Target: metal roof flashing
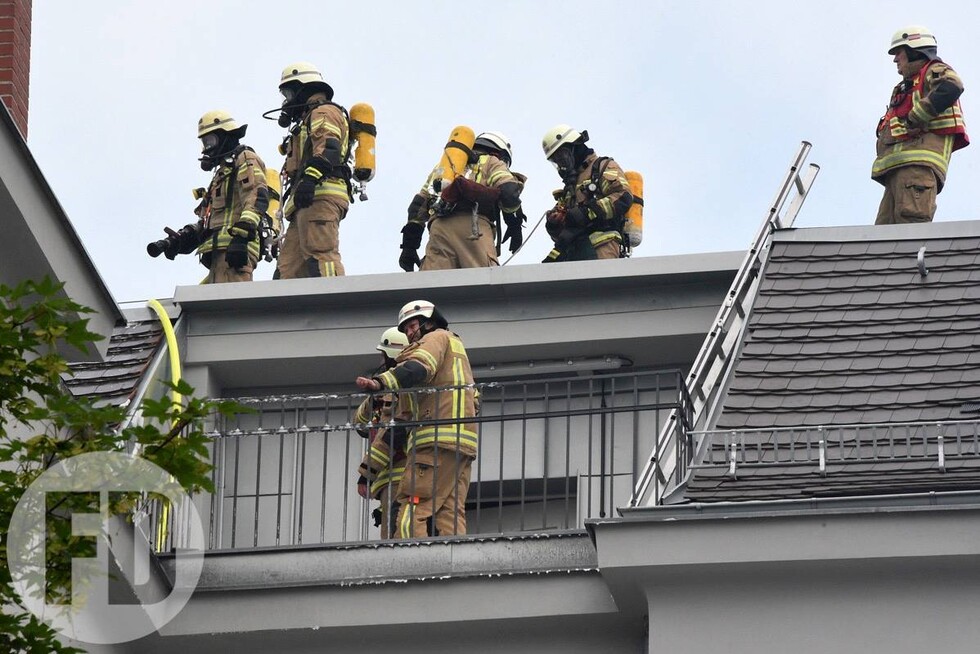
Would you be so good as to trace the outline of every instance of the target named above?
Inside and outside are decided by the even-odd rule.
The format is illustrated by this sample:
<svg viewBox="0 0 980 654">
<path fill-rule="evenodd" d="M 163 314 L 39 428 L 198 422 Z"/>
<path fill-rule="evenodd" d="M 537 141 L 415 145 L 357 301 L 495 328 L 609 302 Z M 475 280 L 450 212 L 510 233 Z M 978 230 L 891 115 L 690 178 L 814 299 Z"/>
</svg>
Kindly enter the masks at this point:
<svg viewBox="0 0 980 654">
<path fill-rule="evenodd" d="M 517 295 L 535 296 L 554 289 L 586 285 L 594 293 L 619 286 L 624 280 L 647 278 L 667 284 L 690 282 L 716 275 L 727 275 L 736 270 L 744 256 L 744 252 L 716 252 L 712 253 L 645 257 L 607 261 L 572 262 L 550 265 L 539 264 L 462 270 L 430 271 L 423 274 L 387 273 L 339 277 L 328 280 L 318 279 L 271 280 L 239 284 L 181 286 L 176 288 L 173 301 L 188 311 L 197 308 L 207 310 L 233 306 L 240 307 L 244 301 L 253 307 L 280 306 L 285 299 L 294 307 L 305 305 L 320 306 L 325 300 L 342 301 L 352 297 L 356 304 L 364 303 L 364 294 L 371 293 L 371 302 L 385 301 L 389 296 L 402 304 L 405 297 L 429 293 L 436 299 L 451 297 L 471 297 L 475 293 L 481 293 L 489 300 Z"/>
<path fill-rule="evenodd" d="M 586 528 L 592 533 L 596 524 L 638 521 L 666 521 L 768 517 L 799 515 L 817 516 L 822 515 L 910 512 L 967 509 L 980 509 L 980 490 L 912 493 L 888 495 L 871 495 L 859 496 L 711 502 L 694 502 L 681 504 L 619 508 L 622 517 L 586 521 Z"/>
<path fill-rule="evenodd" d="M 816 242 L 838 242 L 883 241 L 973 237 L 980 236 L 980 220 L 966 220 L 962 221 L 944 221 L 928 223 L 916 223 L 896 225 L 869 225 L 799 228 L 793 228 L 776 230 L 771 237 L 774 242 L 793 241 Z"/>
</svg>

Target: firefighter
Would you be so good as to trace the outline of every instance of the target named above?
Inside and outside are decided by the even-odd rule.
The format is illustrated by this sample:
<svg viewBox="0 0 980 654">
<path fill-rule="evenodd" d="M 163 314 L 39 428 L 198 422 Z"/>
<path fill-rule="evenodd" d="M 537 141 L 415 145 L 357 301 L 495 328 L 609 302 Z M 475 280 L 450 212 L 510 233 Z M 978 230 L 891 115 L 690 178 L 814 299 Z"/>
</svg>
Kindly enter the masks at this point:
<svg viewBox="0 0 980 654">
<path fill-rule="evenodd" d="M 544 136 L 542 144 L 545 156 L 557 169 L 565 187 L 554 192 L 557 205 L 546 213 L 546 229 L 556 244 L 543 262 L 601 259 L 615 259 L 622 255 L 624 218 L 634 199 L 624 172 L 618 164 L 609 157 L 597 157 L 593 149 L 585 145 L 589 137 L 586 130 L 579 131 L 562 123 L 548 131 Z"/>
<path fill-rule="evenodd" d="M 402 538 L 466 534 L 465 502 L 468 490 L 472 463 L 477 454 L 476 393 L 470 364 L 461 339 L 449 330 L 447 320 L 430 301 L 416 300 L 405 305 L 399 313 L 398 329 L 406 334 L 410 344 L 402 351 L 395 367 L 373 377 L 357 377 L 356 384 L 363 390 L 376 391 L 384 389 L 395 391 L 422 386 L 437 387 L 441 390 L 417 394 L 416 420 L 422 424 L 406 435 L 407 466 L 396 499 L 401 505 L 397 520 L 398 535 Z"/>
<path fill-rule="evenodd" d="M 195 233 L 198 243 L 197 252 L 201 262 L 209 271 L 205 283 L 250 281 L 260 253 L 259 230 L 260 222 L 269 205 L 269 193 L 266 180 L 264 163 L 252 149 L 240 143 L 248 125 L 239 125 L 227 111 L 217 110 L 205 113 L 198 122 L 198 136 L 202 142 L 201 168 L 206 171 L 214 170 L 212 179 L 207 189 L 200 189 L 201 201 L 195 212 L 200 219 L 195 229 L 180 233 Z"/>
<path fill-rule="evenodd" d="M 878 122 L 876 154 L 871 177 L 885 187 L 875 224 L 932 222 L 936 209 L 936 197 L 943 189 L 952 152 L 966 146 L 969 142 L 958 98 L 965 88 L 957 73 L 937 56 L 937 39 L 927 27 L 912 26 L 896 31 L 887 54 L 892 55 L 902 80 L 894 89 L 885 114 Z"/>
<path fill-rule="evenodd" d="M 498 266 L 499 244 L 509 242 L 509 251 L 516 252 L 523 244 L 523 228 L 526 218 L 521 207 L 520 195 L 527 178 L 511 171 L 512 149 L 506 137 L 499 132 L 485 132 L 476 137 L 466 169 L 438 197 L 432 189 L 435 171 L 421 191 L 414 197 L 408 211 L 408 220 L 402 231 L 403 236 L 398 266 L 411 273 L 418 264 L 420 271 Z M 419 260 L 418 251 L 426 224 L 430 230 L 424 258 Z M 507 229 L 498 243 L 501 215 Z"/>
<path fill-rule="evenodd" d="M 369 439 L 368 449 L 358 468 L 359 477 L 357 482 L 358 494 L 367 499 L 373 498 L 381 501 L 380 507 L 374 510 L 375 526 L 380 526 L 381 539 L 393 538 L 395 532 L 393 524 L 399 508 L 395 495 L 405 470 L 405 459 L 404 444 L 398 449 L 394 448 L 395 429 L 384 427 L 391 423 L 394 417 L 394 394 L 367 397 L 356 410 L 352 422 L 357 425 L 370 425 L 370 427 L 358 428 L 359 435 Z M 408 344 L 407 337 L 395 326 L 384 332 L 376 348 L 382 355 L 381 372 L 395 367 L 397 357 Z M 405 415 L 403 419 L 411 420 L 413 416 L 409 397 L 403 401 Z"/>
<path fill-rule="evenodd" d="M 284 193 L 283 215 L 290 222 L 281 246 L 275 279 L 342 276 L 344 272 L 339 246 L 339 225 L 347 213 L 351 196 L 350 170 L 347 165 L 349 149 L 349 117 L 345 108 L 332 102 L 334 91 L 313 64 L 302 62 L 286 67 L 282 74 L 279 89 L 284 98 L 278 123 L 289 130 L 281 148 L 285 158 L 283 173 L 288 186 Z"/>
</svg>

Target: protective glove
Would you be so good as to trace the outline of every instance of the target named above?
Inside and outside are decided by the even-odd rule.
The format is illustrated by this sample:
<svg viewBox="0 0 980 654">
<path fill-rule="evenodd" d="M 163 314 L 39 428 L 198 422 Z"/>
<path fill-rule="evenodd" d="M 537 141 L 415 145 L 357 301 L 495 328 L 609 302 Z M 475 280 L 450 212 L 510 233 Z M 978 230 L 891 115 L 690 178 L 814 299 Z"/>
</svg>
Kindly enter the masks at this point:
<svg viewBox="0 0 980 654">
<path fill-rule="evenodd" d="M 542 263 L 549 263 L 563 261 L 565 256 L 562 252 L 557 249 L 552 249 L 546 257 L 542 261 Z"/>
<path fill-rule="evenodd" d="M 232 237 L 240 237 L 249 240 L 253 240 L 255 237 L 257 227 L 250 222 L 242 220 L 235 223 L 227 230 Z"/>
<path fill-rule="evenodd" d="M 233 236 L 231 242 L 226 251 L 225 259 L 229 267 L 236 269 L 240 269 L 247 265 L 248 261 L 248 245 L 251 240 L 240 236 Z"/>
<path fill-rule="evenodd" d="M 584 209 L 576 206 L 568 209 L 565 219 L 566 226 L 576 229 L 580 229 L 589 225 L 589 218 Z"/>
<path fill-rule="evenodd" d="M 362 474 L 357 481 L 357 491 L 360 497 L 370 500 L 367 480 Z"/>
<path fill-rule="evenodd" d="M 180 255 L 180 243 L 178 238 L 173 238 L 167 241 L 167 246 L 164 250 L 164 256 L 169 260 L 174 260 L 179 253 Z"/>
<path fill-rule="evenodd" d="M 416 265 L 417 266 L 421 267 L 421 259 L 419 258 L 417 250 L 408 248 L 402 248 L 402 252 L 398 261 L 401 268 L 406 272 L 413 272 Z"/>
<path fill-rule="evenodd" d="M 422 235 L 425 229 L 423 224 L 416 222 L 407 222 L 401 231 L 403 237 L 401 247 L 402 252 L 399 258 L 399 265 L 405 272 L 413 272 L 415 265 L 421 265 L 417 250 L 421 245 Z"/>
<path fill-rule="evenodd" d="M 509 250 L 512 254 L 519 250 L 523 243 L 523 235 L 522 228 L 527 219 L 522 210 L 518 209 L 517 213 L 504 213 L 503 218 L 507 227 L 501 240 L 501 244 L 509 240 Z"/>
<path fill-rule="evenodd" d="M 304 174 L 297 185 L 293 194 L 293 201 L 296 208 L 301 209 L 307 208 L 313 204 L 315 192 L 315 188 L 318 182 L 312 175 Z"/>
<path fill-rule="evenodd" d="M 582 234 L 577 230 L 564 228 L 558 235 L 555 241 L 555 248 L 563 252 Z"/>
<path fill-rule="evenodd" d="M 178 243 L 177 254 L 191 254 L 200 244 L 200 232 L 197 224 L 193 223 L 184 226 L 177 232 L 178 236 Z"/>
</svg>

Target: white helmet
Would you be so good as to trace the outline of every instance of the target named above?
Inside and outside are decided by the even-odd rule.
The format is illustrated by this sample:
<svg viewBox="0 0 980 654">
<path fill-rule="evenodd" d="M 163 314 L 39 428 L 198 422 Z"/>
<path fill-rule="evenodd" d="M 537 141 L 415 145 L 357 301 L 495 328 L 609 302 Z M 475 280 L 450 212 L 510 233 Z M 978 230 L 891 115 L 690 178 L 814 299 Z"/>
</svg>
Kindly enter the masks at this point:
<svg viewBox="0 0 980 654">
<path fill-rule="evenodd" d="M 565 124 L 559 124 L 548 131 L 544 136 L 542 142 L 542 146 L 546 158 L 550 158 L 553 153 L 562 145 L 566 143 L 573 143 L 582 138 L 582 133 Z"/>
<path fill-rule="evenodd" d="M 915 49 L 933 47 L 934 49 L 938 45 L 935 37 L 927 27 L 919 25 L 912 25 L 899 30 L 892 37 L 888 54 L 894 55 L 898 48 L 905 46 Z"/>
<path fill-rule="evenodd" d="M 209 133 L 219 130 L 230 132 L 235 132 L 239 130 L 243 133 L 247 125 L 240 126 L 227 110 L 218 110 L 208 111 L 198 120 L 198 131 L 197 136 L 200 138 Z"/>
<path fill-rule="evenodd" d="M 404 333 L 404 325 L 409 319 L 420 317 L 434 320 L 438 326 L 444 329 L 448 327 L 448 323 L 432 302 L 424 300 L 415 300 L 404 305 L 399 312 L 398 321 L 398 330 Z"/>
<path fill-rule="evenodd" d="M 401 351 L 408 345 L 408 341 L 405 335 L 396 327 L 392 327 L 385 330 L 382 335 L 379 343 L 375 349 L 382 352 L 388 357 L 392 359 L 396 358 Z"/>
<path fill-rule="evenodd" d="M 481 133 L 477 136 L 474 142 L 474 146 L 483 146 L 487 148 L 504 152 L 507 157 L 507 163 L 510 164 L 512 160 L 512 149 L 507 137 L 500 132 L 491 131 Z"/>
<path fill-rule="evenodd" d="M 322 75 L 314 65 L 308 62 L 298 62 L 288 66 L 283 69 L 279 86 L 280 91 L 283 92 L 283 87 L 292 82 L 297 82 L 302 85 L 311 85 L 324 88 L 329 98 L 333 98 L 333 89 L 325 81 Z"/>
</svg>

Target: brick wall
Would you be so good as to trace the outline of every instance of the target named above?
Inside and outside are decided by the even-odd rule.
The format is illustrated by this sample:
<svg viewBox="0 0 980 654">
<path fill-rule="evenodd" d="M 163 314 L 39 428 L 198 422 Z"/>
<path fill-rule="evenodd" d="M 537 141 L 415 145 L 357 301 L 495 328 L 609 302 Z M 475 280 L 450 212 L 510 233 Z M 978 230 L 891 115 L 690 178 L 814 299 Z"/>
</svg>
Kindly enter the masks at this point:
<svg viewBox="0 0 980 654">
<path fill-rule="evenodd" d="M 24 138 L 27 139 L 28 125 L 29 86 L 32 0 L 0 0 L 0 95 Z"/>
</svg>

